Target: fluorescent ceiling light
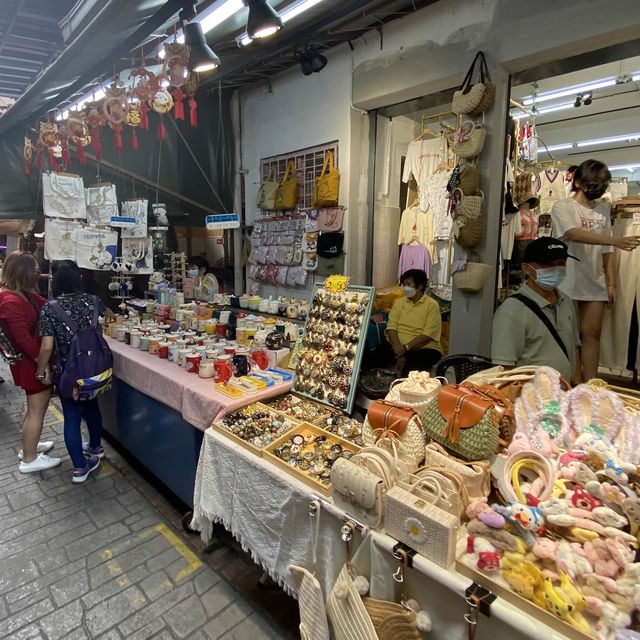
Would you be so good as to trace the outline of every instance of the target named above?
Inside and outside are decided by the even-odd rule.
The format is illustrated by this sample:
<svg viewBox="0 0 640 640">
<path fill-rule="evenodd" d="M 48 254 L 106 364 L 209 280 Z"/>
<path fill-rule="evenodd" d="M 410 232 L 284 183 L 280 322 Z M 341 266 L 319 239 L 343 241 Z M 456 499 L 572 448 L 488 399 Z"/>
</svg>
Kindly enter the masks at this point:
<svg viewBox="0 0 640 640">
<path fill-rule="evenodd" d="M 281 11 L 279 11 L 279 16 L 284 24 L 295 18 L 309 9 L 319 4 L 323 0 L 301 0 L 295 2 L 285 8 Z M 246 46 L 252 42 L 252 40 L 246 32 L 236 38 L 237 46 Z"/>
<path fill-rule="evenodd" d="M 635 82 L 636 81 L 640 81 L 640 73 L 637 73 L 632 76 L 631 80 Z"/>
<path fill-rule="evenodd" d="M 532 115 L 540 116 L 549 113 L 568 109 L 575 108 L 574 102 L 564 103 L 550 106 L 542 108 L 536 108 L 534 112 L 529 113 L 522 111 L 518 111 L 512 114 L 512 118 L 523 118 Z"/>
<path fill-rule="evenodd" d="M 618 136 L 589 140 L 578 142 L 577 145 L 579 147 L 594 146 L 611 143 L 619 142 L 638 141 L 640 138 L 640 133 L 631 133 Z"/>
<path fill-rule="evenodd" d="M 640 169 L 640 164 L 630 164 L 626 165 L 618 165 L 609 167 L 610 170 L 627 170 L 630 172 L 634 172 L 635 169 Z"/>
<path fill-rule="evenodd" d="M 538 145 L 538 153 L 546 153 L 547 151 L 551 152 L 560 150 L 564 150 L 573 148 L 573 144 L 569 143 L 562 143 L 564 144 L 548 145 L 545 149 L 545 146 L 541 144 Z"/>
<path fill-rule="evenodd" d="M 605 78 L 592 82 L 569 86 L 561 89 L 540 93 L 535 96 L 531 95 L 524 98 L 522 102 L 526 107 L 535 103 L 548 101 L 557 98 L 569 96 L 615 85 L 618 79 L 616 75 L 611 77 Z"/>
</svg>

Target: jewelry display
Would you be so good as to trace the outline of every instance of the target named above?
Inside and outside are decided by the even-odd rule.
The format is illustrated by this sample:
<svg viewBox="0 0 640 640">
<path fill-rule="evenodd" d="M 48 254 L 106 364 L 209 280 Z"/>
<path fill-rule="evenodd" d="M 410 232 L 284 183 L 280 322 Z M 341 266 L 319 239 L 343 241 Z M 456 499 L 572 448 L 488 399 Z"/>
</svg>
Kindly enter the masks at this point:
<svg viewBox="0 0 640 640">
<path fill-rule="evenodd" d="M 291 394 L 287 394 L 283 396 L 267 402 L 265 404 L 273 409 L 281 412 L 298 420 L 317 424 L 333 415 L 329 409 L 314 402 L 301 398 L 299 398 Z"/>
</svg>

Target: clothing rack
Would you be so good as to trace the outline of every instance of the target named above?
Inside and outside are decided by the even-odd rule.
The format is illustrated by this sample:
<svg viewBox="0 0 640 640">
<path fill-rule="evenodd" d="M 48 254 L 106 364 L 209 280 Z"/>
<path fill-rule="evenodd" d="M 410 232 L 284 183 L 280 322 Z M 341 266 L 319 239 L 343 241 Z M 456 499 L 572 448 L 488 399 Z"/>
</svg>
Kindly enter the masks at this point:
<svg viewBox="0 0 640 640">
<path fill-rule="evenodd" d="M 421 130 L 425 131 L 427 123 L 432 120 L 437 120 L 437 123 L 445 129 L 449 131 L 454 131 L 457 125 L 458 121 L 458 116 L 450 111 L 444 111 L 435 114 L 427 115 L 422 115 L 421 120 Z M 447 118 L 453 118 L 455 121 L 455 126 L 453 126 L 444 120 L 445 116 Z"/>
</svg>

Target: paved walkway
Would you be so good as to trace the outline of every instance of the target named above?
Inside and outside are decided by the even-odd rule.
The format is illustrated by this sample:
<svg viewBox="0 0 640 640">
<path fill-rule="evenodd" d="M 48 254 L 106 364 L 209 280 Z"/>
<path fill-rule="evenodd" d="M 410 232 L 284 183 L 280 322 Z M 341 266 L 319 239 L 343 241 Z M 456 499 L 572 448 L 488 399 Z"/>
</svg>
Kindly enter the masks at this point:
<svg viewBox="0 0 640 640">
<path fill-rule="evenodd" d="M 18 472 L 17 453 L 20 448 L 19 424 L 24 405 L 22 393 L 16 390 L 5 367 L 0 365 L 0 374 L 8 381 L 0 386 L 0 637 L 15 640 L 152 639 L 161 640 L 184 638 L 191 640 L 223 639 L 252 640 L 294 637 L 255 602 L 255 581 L 261 572 L 244 557 L 225 547 L 208 556 L 198 550 L 198 540 L 190 538 L 175 525 L 181 516 L 109 448 L 100 468 L 82 485 L 70 484 L 71 464 L 63 442 L 61 412 L 54 400 L 47 414 L 43 438 L 55 441 L 53 454 L 64 458 L 61 467 L 38 474 L 23 475 Z M 292 612 L 291 600 L 279 592 L 267 596 L 285 602 L 284 612 Z M 276 605 L 281 615 L 284 606 Z"/>
</svg>

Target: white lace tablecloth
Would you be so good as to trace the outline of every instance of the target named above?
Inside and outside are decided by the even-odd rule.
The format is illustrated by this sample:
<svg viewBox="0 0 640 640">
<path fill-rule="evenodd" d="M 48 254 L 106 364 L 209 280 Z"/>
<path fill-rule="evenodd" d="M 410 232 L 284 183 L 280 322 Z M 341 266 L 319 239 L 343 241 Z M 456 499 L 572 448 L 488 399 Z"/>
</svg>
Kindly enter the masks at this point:
<svg viewBox="0 0 640 640">
<path fill-rule="evenodd" d="M 266 461 L 237 445 L 223 435 L 208 428 L 203 439 L 195 483 L 193 528 L 200 531 L 205 542 L 211 538 L 213 523 L 220 523 L 232 534 L 257 563 L 263 567 L 275 581 L 289 593 L 295 593 L 295 588 L 288 569 L 290 563 L 310 567 L 310 515 L 309 508 L 313 493 L 310 488 Z M 325 591 L 331 586 L 345 561 L 346 553 L 344 545 L 339 543 L 341 527 L 344 523 L 323 510 L 321 516 L 318 550 L 317 576 Z"/>
<path fill-rule="evenodd" d="M 114 339 L 106 338 L 114 358 L 114 376 L 140 391 L 172 408 L 182 415 L 185 421 L 202 431 L 206 430 L 214 420 L 248 404 L 284 394 L 290 390 L 291 383 L 275 385 L 263 391 L 236 399 L 231 398 L 215 391 L 213 379 L 202 379 L 197 374 L 189 373 L 177 364 L 131 347 Z"/>
</svg>

